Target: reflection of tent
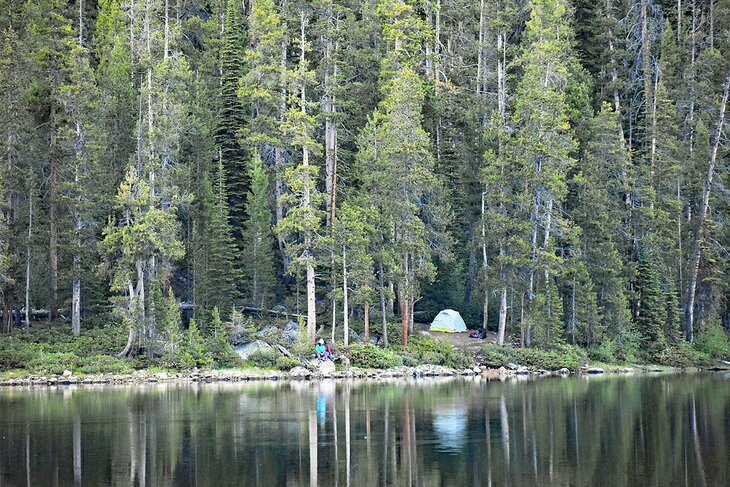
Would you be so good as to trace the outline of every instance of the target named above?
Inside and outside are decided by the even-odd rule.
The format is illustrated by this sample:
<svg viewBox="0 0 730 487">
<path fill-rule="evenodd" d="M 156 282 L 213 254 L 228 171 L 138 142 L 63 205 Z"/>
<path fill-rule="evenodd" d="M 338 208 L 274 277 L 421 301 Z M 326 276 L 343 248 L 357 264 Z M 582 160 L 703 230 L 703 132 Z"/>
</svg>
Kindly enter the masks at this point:
<svg viewBox="0 0 730 487">
<path fill-rule="evenodd" d="M 448 452 L 460 452 L 464 445 L 467 435 L 467 417 L 466 410 L 455 408 L 454 409 L 442 411 L 435 414 L 433 421 L 434 430 L 438 441 L 437 449 Z"/>
<path fill-rule="evenodd" d="M 466 326 L 459 312 L 449 309 L 441 311 L 435 318 L 430 327 L 430 331 L 445 332 L 459 332 L 466 331 Z"/>
</svg>

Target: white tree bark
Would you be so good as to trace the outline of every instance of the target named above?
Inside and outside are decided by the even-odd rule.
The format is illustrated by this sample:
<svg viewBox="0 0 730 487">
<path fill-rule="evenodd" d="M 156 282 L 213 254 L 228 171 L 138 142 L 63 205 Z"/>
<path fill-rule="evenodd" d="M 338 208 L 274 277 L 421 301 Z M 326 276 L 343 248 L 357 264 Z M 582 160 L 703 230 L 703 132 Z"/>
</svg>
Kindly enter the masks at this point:
<svg viewBox="0 0 730 487">
<path fill-rule="evenodd" d="M 342 265 L 343 277 L 343 322 L 344 344 L 347 348 L 349 344 L 349 310 L 347 269 L 346 252 L 346 246 L 343 244 L 342 251 L 342 257 L 343 261 Z"/>
<path fill-rule="evenodd" d="M 694 309 L 702 246 L 705 236 L 705 223 L 708 211 L 710 192 L 714 176 L 717 154 L 723 127 L 725 122 L 725 114 L 730 88 L 730 72 L 729 70 L 724 85 L 719 117 L 715 134 L 712 141 L 710 159 L 708 165 L 707 175 L 703 186 L 701 206 L 697 218 L 697 234 L 689 270 L 690 274 L 688 288 L 686 309 L 685 336 L 687 341 L 693 341 L 694 325 Z"/>
</svg>

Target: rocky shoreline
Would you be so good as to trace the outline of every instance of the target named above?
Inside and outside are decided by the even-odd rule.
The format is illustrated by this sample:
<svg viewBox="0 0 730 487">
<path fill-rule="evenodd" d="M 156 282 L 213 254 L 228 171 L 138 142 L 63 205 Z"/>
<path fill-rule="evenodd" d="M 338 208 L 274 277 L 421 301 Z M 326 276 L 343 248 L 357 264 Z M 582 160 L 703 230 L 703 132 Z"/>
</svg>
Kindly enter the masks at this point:
<svg viewBox="0 0 730 487">
<path fill-rule="evenodd" d="M 129 374 L 76 375 L 67 370 L 62 375 L 31 375 L 0 380 L 0 387 L 111 384 L 149 384 L 165 382 L 228 382 L 296 380 L 343 379 L 369 379 L 434 377 L 479 376 L 489 380 L 503 380 L 515 377 L 537 377 L 581 375 L 626 374 L 682 371 L 688 369 L 670 369 L 647 366 L 618 367 L 607 370 L 599 367 L 584 367 L 573 371 L 566 369 L 552 371 L 533 369 L 509 363 L 507 367 L 493 368 L 478 367 L 457 370 L 441 366 L 431 365 L 421 365 L 414 367 L 401 366 L 388 369 L 364 369 L 353 367 L 342 370 L 321 370 L 315 368 L 296 367 L 288 371 L 253 369 L 194 370 L 188 372 L 154 372 L 142 370 Z"/>
</svg>

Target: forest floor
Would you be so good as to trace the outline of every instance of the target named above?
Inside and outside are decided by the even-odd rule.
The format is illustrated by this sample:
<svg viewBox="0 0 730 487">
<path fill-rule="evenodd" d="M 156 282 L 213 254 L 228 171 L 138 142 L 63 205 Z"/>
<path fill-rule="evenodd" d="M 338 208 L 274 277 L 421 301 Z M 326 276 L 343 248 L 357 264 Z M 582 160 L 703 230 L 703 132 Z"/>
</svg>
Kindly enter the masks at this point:
<svg viewBox="0 0 730 487">
<path fill-rule="evenodd" d="M 454 348 L 461 350 L 465 350 L 474 355 L 483 346 L 490 343 L 496 343 L 496 333 L 491 331 L 487 331 L 487 337 L 484 339 L 473 338 L 469 336 L 471 329 L 464 332 L 456 333 L 433 332 L 429 331 L 430 323 L 422 323 L 414 322 L 414 331 L 418 331 L 422 335 L 428 336 L 443 342 L 450 342 Z"/>
</svg>

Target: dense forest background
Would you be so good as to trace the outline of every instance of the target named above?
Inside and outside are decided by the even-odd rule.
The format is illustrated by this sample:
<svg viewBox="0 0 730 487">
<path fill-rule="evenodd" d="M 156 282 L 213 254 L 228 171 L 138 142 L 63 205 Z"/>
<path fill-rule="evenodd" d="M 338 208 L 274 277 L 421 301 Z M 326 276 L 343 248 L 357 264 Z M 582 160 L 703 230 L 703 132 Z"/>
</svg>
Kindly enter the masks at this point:
<svg viewBox="0 0 730 487">
<path fill-rule="evenodd" d="M 730 78 L 730 2 L 719 0 L 294 0 L 0 0 L 0 132 L 0 283 L 4 331 L 33 324 L 26 310 L 45 309 L 51 320 L 64 316 L 75 335 L 109 320 L 130 330 L 126 353 L 166 332 L 163 317 L 173 299 L 184 303 L 201 323 L 216 323 L 218 310 L 227 319 L 236 305 L 300 313 L 312 339 L 318 326 L 335 327 L 346 342 L 352 321 L 374 329 L 396 315 L 406 335 L 414 320 L 428 320 L 444 306 L 460 310 L 470 326 L 488 325 L 504 341 L 530 346 L 569 342 L 627 359 L 641 352 L 652 358 L 695 338 L 730 331 L 730 190 L 729 155 L 723 131 Z"/>
</svg>

